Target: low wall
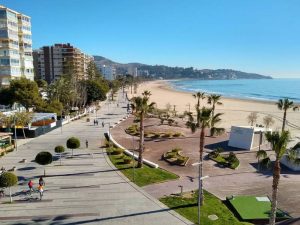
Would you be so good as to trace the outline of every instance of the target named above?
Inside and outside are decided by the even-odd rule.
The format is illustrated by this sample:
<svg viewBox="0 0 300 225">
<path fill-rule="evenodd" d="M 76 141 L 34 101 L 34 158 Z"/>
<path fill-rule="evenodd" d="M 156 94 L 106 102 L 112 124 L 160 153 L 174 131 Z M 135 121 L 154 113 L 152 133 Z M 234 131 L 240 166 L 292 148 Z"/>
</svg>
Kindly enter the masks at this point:
<svg viewBox="0 0 300 225">
<path fill-rule="evenodd" d="M 291 170 L 294 171 L 300 171 L 300 165 L 298 165 L 294 163 L 293 163 L 288 160 L 286 155 L 284 155 L 281 160 L 280 162 Z"/>
<path fill-rule="evenodd" d="M 133 154 L 135 153 L 128 150 L 115 141 L 109 132 L 108 132 L 104 133 L 104 134 L 107 140 L 109 140 L 117 147 L 123 149 L 125 154 L 134 158 L 134 159 L 138 159 L 138 154 Z M 159 165 L 148 160 L 144 159 L 143 158 L 143 163 L 153 168 L 159 168 Z"/>
</svg>

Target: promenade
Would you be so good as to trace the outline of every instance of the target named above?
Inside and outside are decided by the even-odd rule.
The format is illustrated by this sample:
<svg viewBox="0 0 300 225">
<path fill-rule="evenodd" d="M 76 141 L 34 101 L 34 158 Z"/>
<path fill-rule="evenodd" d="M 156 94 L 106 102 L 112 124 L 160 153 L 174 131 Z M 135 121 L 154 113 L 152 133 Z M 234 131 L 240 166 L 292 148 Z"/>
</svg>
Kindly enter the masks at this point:
<svg viewBox="0 0 300 225">
<path fill-rule="evenodd" d="M 103 143 L 103 133 L 109 128 L 107 123 L 102 129 L 101 122 L 114 124 L 126 115 L 126 103 L 121 93 L 118 108 L 116 104 L 105 105 L 98 111 L 97 116 L 99 123 L 98 127 L 93 125 L 96 114 L 90 116 L 92 122 L 86 122 L 86 117 L 64 126 L 61 134 L 61 129 L 57 129 L 49 133 L 33 139 L 18 147 L 18 151 L 13 152 L 0 159 L 0 165 L 8 169 L 17 166 L 16 174 L 19 178 L 19 185 L 12 188 L 14 204 L 5 203 L 10 199 L 1 199 L 0 210 L 0 225 L 15 224 L 71 224 L 88 224 L 115 225 L 119 224 L 144 225 L 152 224 L 173 225 L 193 224 L 168 208 L 132 183 L 112 165 L 101 147 Z M 39 151 L 50 151 L 55 157 L 53 163 L 46 167 L 45 190 L 43 200 L 38 200 L 38 193 L 34 193 L 32 197 L 26 194 L 28 180 L 32 178 L 36 189 L 39 176 L 43 174 L 44 167 L 37 164 L 33 161 Z M 71 150 L 67 150 L 63 157 L 61 166 L 57 156 L 54 152 L 55 145 L 65 145 L 67 139 L 73 136 L 78 137 L 82 143 L 80 149 L 74 150 L 74 157 L 71 159 Z M 89 140 L 89 149 L 85 147 L 85 140 Z M 20 163 L 22 159 L 26 159 L 26 163 Z"/>
</svg>

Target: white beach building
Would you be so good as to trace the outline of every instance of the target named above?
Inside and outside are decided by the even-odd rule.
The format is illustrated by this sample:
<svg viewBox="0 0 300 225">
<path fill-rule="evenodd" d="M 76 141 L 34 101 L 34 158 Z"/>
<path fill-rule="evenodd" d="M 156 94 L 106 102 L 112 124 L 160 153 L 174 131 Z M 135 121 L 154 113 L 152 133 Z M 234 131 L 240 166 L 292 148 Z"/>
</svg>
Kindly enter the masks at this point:
<svg viewBox="0 0 300 225">
<path fill-rule="evenodd" d="M 258 148 L 260 144 L 265 144 L 266 142 L 265 138 L 263 134 L 268 131 L 273 131 L 270 129 L 262 127 L 244 126 L 232 126 L 231 129 L 229 141 L 228 146 L 236 148 L 244 149 L 249 150 L 253 149 Z"/>
<path fill-rule="evenodd" d="M 299 159 L 300 159 L 300 135 L 299 135 L 297 136 L 296 136 L 289 142 L 288 147 L 290 150 L 294 150 L 295 152 L 295 157 Z M 281 163 L 290 169 L 294 171 L 300 171 L 300 165 L 289 160 L 288 159 L 287 155 L 284 155 L 281 160 Z"/>
</svg>

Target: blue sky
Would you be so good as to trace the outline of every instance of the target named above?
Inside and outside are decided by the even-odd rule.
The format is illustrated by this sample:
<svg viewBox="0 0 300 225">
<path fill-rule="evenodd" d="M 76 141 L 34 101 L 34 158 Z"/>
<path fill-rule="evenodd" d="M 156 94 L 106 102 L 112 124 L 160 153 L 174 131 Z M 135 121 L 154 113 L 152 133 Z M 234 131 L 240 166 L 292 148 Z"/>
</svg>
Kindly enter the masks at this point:
<svg viewBox="0 0 300 225">
<path fill-rule="evenodd" d="M 69 42 L 90 54 L 103 56 L 119 62 L 140 62 L 150 64 L 161 64 L 165 65 L 215 69 L 220 68 L 228 68 L 271 75 L 275 77 L 300 77 L 300 1 L 296 0 L 84 0 L 1 0 L 1 4 L 32 17 L 33 47 L 35 48 L 56 43 Z"/>
</svg>

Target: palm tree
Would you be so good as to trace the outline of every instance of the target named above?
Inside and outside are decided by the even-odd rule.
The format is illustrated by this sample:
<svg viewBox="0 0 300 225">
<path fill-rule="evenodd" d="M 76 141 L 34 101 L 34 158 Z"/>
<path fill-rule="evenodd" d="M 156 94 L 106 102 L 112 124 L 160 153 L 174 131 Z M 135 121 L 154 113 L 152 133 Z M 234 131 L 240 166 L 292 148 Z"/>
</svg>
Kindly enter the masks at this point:
<svg viewBox="0 0 300 225">
<path fill-rule="evenodd" d="M 286 122 L 287 110 L 292 109 L 293 109 L 294 112 L 295 110 L 299 109 L 299 107 L 294 105 L 293 101 L 291 101 L 287 98 L 283 99 L 279 99 L 277 103 L 276 104 L 279 110 L 283 110 L 284 112 L 283 118 L 282 131 L 282 133 L 285 129 Z"/>
<path fill-rule="evenodd" d="M 273 175 L 272 194 L 271 211 L 270 215 L 270 219 L 269 221 L 270 225 L 275 225 L 276 218 L 277 204 L 277 199 L 278 189 L 280 177 L 281 170 L 280 161 L 282 158 L 287 152 L 287 144 L 290 138 L 289 132 L 288 131 L 284 131 L 280 133 L 278 132 L 267 132 L 265 136 L 266 136 L 267 141 L 271 144 L 272 149 L 275 153 L 275 160 L 273 170 Z M 257 158 L 262 157 L 265 162 L 270 162 L 270 158 L 268 157 L 266 152 L 263 150 L 261 150 L 257 152 Z"/>
<path fill-rule="evenodd" d="M 189 127 L 194 134 L 199 127 L 200 131 L 200 135 L 199 154 L 199 176 L 201 179 L 203 172 L 203 157 L 205 138 L 205 129 L 209 127 L 210 127 L 212 109 L 207 108 L 203 107 L 201 110 L 197 109 L 197 118 L 195 119 L 192 114 L 193 113 L 188 113 L 188 122 L 186 123 L 187 127 Z M 200 179 L 198 202 L 199 202 L 202 206 L 204 201 L 203 194 L 203 189 L 202 180 Z M 200 124 L 198 124 L 198 119 L 199 117 Z"/>
<path fill-rule="evenodd" d="M 210 135 L 212 136 L 216 135 L 220 135 L 224 133 L 225 131 L 225 129 L 223 128 L 216 127 L 217 124 L 221 122 L 221 120 L 220 116 L 224 114 L 222 113 L 217 113 L 217 114 L 211 117 L 210 131 Z"/>
<path fill-rule="evenodd" d="M 208 104 L 212 105 L 212 109 L 211 116 L 213 119 L 215 116 L 215 109 L 216 105 L 220 105 L 224 104 L 219 100 L 221 99 L 221 95 L 211 94 L 208 97 Z M 215 132 L 214 134 L 215 129 L 211 129 L 211 136 L 214 136 Z M 213 125 L 214 120 L 211 120 L 211 124 L 210 127 L 213 128 L 214 128 L 214 123 Z"/>
<path fill-rule="evenodd" d="M 155 103 L 153 102 L 149 104 L 149 97 L 151 96 L 151 92 L 149 91 L 144 91 L 142 94 L 142 96 L 134 97 L 131 100 L 132 104 L 132 108 L 135 113 L 139 118 L 140 122 L 140 133 L 139 150 L 138 163 L 137 167 L 140 168 L 142 167 L 143 161 L 143 156 L 142 156 L 144 149 L 144 119 L 148 112 L 152 111 L 154 108 Z"/>
<path fill-rule="evenodd" d="M 196 108 L 199 109 L 200 109 L 200 102 L 201 104 L 200 100 L 203 99 L 205 99 L 205 92 L 195 92 L 197 93 L 193 94 L 193 97 L 197 99 L 197 103 Z"/>
</svg>

